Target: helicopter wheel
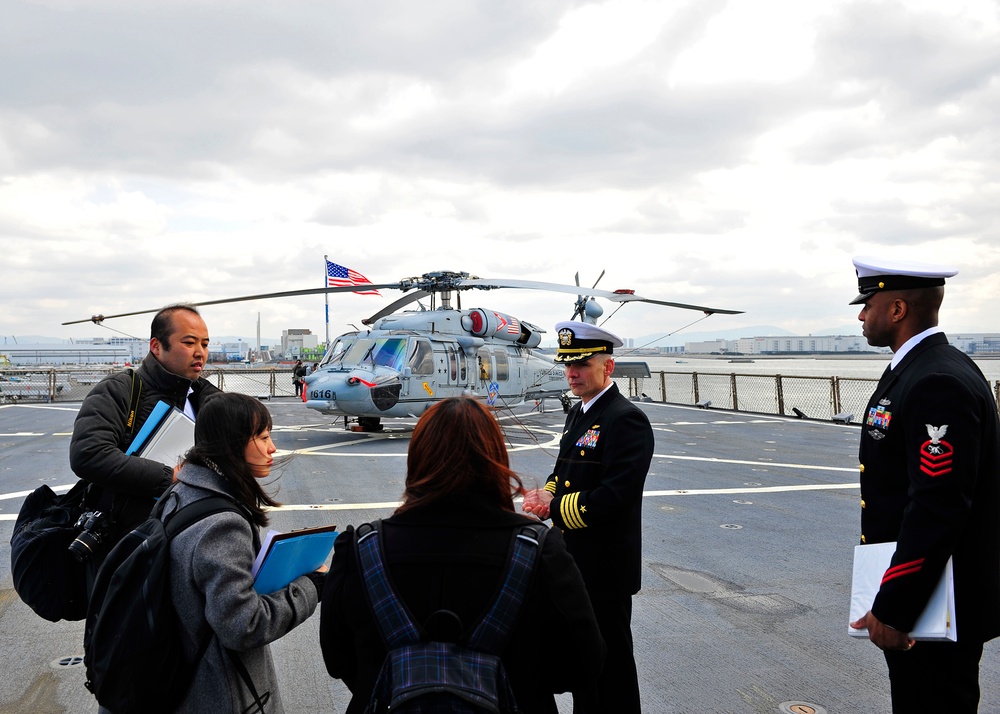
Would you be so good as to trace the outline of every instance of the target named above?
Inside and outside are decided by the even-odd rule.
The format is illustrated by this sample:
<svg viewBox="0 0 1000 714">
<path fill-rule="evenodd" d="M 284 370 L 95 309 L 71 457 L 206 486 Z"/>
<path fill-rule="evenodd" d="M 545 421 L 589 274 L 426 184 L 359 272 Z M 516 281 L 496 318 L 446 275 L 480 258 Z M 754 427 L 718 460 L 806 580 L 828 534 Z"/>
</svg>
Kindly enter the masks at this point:
<svg viewBox="0 0 1000 714">
<path fill-rule="evenodd" d="M 379 417 L 358 417 L 358 423 L 364 432 L 378 432 L 384 430 Z"/>
</svg>

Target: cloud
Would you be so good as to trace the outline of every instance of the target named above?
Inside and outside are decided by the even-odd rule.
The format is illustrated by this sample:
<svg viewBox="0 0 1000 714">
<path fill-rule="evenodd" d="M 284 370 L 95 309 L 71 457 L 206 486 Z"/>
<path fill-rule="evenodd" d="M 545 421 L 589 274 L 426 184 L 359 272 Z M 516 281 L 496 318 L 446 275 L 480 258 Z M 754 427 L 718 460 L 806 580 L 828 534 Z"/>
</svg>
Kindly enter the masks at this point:
<svg viewBox="0 0 1000 714">
<path fill-rule="evenodd" d="M 994 4 L 983 0 L 950 3 L 762 0 L 755 3 L 647 0 L 467 2 L 274 3 L 46 0 L 8 3 L 0 33 L 0 294 L 5 304 L 0 333 L 84 337 L 109 328 L 60 326 L 63 320 L 149 308 L 184 299 L 212 299 L 321 285 L 324 254 L 381 282 L 442 270 L 572 284 L 578 272 L 582 284 L 631 289 L 651 298 L 747 310 L 747 316 L 715 316 L 697 325 L 699 331 L 769 323 L 801 334 L 853 320 L 851 255 L 887 251 L 953 262 L 961 269 L 945 303 L 944 326 L 966 332 L 994 330 L 997 202 L 1000 27 Z M 216 334 L 251 334 L 260 315 L 265 335 L 302 327 L 325 333 L 325 300 L 320 296 L 211 307 L 206 318 Z M 464 293 L 463 304 L 493 307 L 544 327 L 568 316 L 573 296 L 523 291 Z M 624 335 L 679 329 L 701 314 L 629 304 L 608 323 Z M 399 297 L 388 290 L 382 299 L 349 295 L 331 298 L 330 330 L 336 333 Z M 144 336 L 149 318 L 139 315 L 114 326 Z"/>
</svg>

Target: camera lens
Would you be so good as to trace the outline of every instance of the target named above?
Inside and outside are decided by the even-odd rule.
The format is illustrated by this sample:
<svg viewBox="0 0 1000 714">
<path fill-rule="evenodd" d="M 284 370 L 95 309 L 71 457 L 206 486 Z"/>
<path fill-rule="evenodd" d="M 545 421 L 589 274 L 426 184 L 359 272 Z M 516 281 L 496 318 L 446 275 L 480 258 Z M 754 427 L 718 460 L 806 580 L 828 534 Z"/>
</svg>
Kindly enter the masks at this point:
<svg viewBox="0 0 1000 714">
<path fill-rule="evenodd" d="M 71 543 L 68 548 L 78 562 L 82 563 L 90 559 L 95 553 L 102 540 L 106 523 L 103 514 L 98 511 L 83 513 L 77 523 L 77 527 L 83 529 Z"/>
<path fill-rule="evenodd" d="M 100 537 L 91 531 L 83 531 L 77 537 L 69 546 L 70 551 L 78 562 L 84 562 L 90 559 L 94 553 L 96 548 L 100 543 Z"/>
</svg>

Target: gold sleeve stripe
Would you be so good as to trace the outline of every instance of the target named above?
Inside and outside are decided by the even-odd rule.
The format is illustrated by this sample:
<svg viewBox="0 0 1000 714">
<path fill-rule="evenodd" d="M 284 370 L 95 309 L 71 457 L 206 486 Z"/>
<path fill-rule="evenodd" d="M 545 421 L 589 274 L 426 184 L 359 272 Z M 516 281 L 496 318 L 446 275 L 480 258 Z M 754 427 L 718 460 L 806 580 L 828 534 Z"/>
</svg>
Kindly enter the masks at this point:
<svg viewBox="0 0 1000 714">
<path fill-rule="evenodd" d="M 565 495 L 560 501 L 560 514 L 567 529 L 578 529 L 587 527 L 587 525 L 583 520 L 578 511 L 579 491 Z"/>
<path fill-rule="evenodd" d="M 547 482 L 543 487 L 543 491 L 544 490 L 550 493 L 554 494 L 556 490 L 556 481 L 552 480 Z"/>
</svg>

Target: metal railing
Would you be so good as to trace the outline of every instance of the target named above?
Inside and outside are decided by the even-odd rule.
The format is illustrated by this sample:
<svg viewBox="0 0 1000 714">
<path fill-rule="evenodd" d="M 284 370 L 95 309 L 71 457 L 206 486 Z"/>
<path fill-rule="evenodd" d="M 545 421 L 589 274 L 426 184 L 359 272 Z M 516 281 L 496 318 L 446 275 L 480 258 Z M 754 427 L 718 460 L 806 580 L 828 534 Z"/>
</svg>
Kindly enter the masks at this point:
<svg viewBox="0 0 1000 714">
<path fill-rule="evenodd" d="M 63 402 L 83 400 L 95 384 L 108 375 L 121 370 L 117 367 L 83 369 L 58 369 L 3 368 L 0 372 L 0 403 L 19 401 Z M 290 367 L 242 368 L 227 368 L 208 368 L 202 373 L 206 379 L 221 389 L 265 398 L 295 396 Z"/>
<path fill-rule="evenodd" d="M 700 374 L 696 372 L 653 372 L 650 378 L 616 378 L 620 391 L 631 397 L 645 397 L 655 402 L 689 405 L 704 405 L 709 401 L 712 408 L 767 414 L 798 416 L 827 420 L 843 420 L 845 415 L 851 415 L 855 424 L 862 419 L 869 399 L 879 379 L 863 378 L 746 374 Z M 1000 402 L 1000 380 L 992 385 L 995 401 Z"/>
<path fill-rule="evenodd" d="M 855 423 L 862 420 L 864 409 L 879 380 L 870 378 L 771 375 L 731 373 L 727 374 L 687 372 L 653 372 L 649 378 L 616 378 L 619 389 L 630 397 L 645 398 L 655 402 L 689 405 L 710 402 L 712 408 L 776 415 L 799 416 L 825 420 L 843 420 L 843 415 L 851 414 Z M 0 403 L 15 401 L 81 401 L 98 381 L 120 368 L 55 369 L 4 368 L 0 373 Z M 205 370 L 204 376 L 220 389 L 266 398 L 295 396 L 290 366 L 257 368 L 212 368 Z M 995 399 L 1000 403 L 1000 380 L 992 385 Z"/>
</svg>

